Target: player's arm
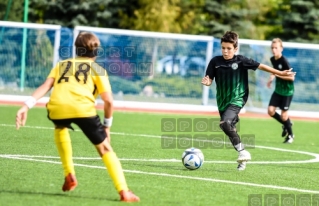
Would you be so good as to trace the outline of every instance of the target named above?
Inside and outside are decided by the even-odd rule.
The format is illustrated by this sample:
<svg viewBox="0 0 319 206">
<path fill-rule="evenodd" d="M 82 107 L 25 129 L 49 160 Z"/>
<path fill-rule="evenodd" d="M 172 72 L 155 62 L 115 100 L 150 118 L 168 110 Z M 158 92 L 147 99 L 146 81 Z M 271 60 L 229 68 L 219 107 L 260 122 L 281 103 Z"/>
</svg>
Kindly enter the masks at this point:
<svg viewBox="0 0 319 206">
<path fill-rule="evenodd" d="M 280 78 L 284 80 L 290 81 L 294 81 L 295 77 L 295 75 L 289 76 L 276 75 L 276 77 Z M 285 57 L 284 58 L 283 65 L 283 69 L 285 70 L 289 70 L 290 68 L 290 70 L 294 69 L 290 67 L 290 65 Z M 295 72 L 294 74 L 296 74 Z"/>
<path fill-rule="evenodd" d="M 271 87 L 271 83 L 272 83 L 275 77 L 274 73 L 273 75 L 272 73 L 269 78 L 267 83 L 267 87 L 270 88 Z"/>
<path fill-rule="evenodd" d="M 51 77 L 50 77 L 48 78 L 47 78 L 45 82 L 35 90 L 35 91 L 32 95 L 32 97 L 36 99 L 37 100 L 43 97 L 53 86 L 55 79 Z"/>
<path fill-rule="evenodd" d="M 37 88 L 30 98 L 27 99 L 24 104 L 18 111 L 16 115 L 16 129 L 19 129 L 20 127 L 25 125 L 27 118 L 27 114 L 28 110 L 34 106 L 36 104 L 37 100 L 44 96 L 52 87 L 55 79 L 51 77 L 50 77 L 46 79 L 46 80 L 41 86 Z"/>
<path fill-rule="evenodd" d="M 203 77 L 201 83 L 206 86 L 210 86 L 212 84 L 214 77 L 212 74 L 213 74 L 213 69 L 215 68 L 215 64 L 214 59 L 212 59 L 207 67 L 205 77 Z"/>
<path fill-rule="evenodd" d="M 295 77 L 295 72 L 294 75 L 288 76 L 275 75 L 275 76 L 284 80 L 290 81 L 294 81 Z"/>
<path fill-rule="evenodd" d="M 111 138 L 110 133 L 110 129 L 112 125 L 113 121 L 113 99 L 111 87 L 107 74 L 104 68 L 99 68 L 98 72 L 99 71 L 104 71 L 104 73 L 97 73 L 95 69 L 95 67 L 101 67 L 96 64 L 93 64 L 92 70 L 95 74 L 93 77 L 94 84 L 96 85 L 98 93 L 103 101 L 104 103 L 104 116 L 103 125 L 105 128 L 105 130 L 109 143 Z"/>
<path fill-rule="evenodd" d="M 107 136 L 110 137 L 110 127 L 112 126 L 113 118 L 113 99 L 111 87 L 108 77 L 108 76 L 105 70 L 97 64 L 94 63 L 92 66 L 92 70 L 95 74 L 93 77 L 94 84 L 96 85 L 99 94 L 104 103 L 104 121 L 103 125 L 105 126 L 106 130 Z M 102 73 L 98 73 L 95 71 L 105 71 Z"/>
<path fill-rule="evenodd" d="M 205 75 L 207 76 L 203 77 L 201 83 L 206 86 L 210 86 L 211 85 L 213 80 L 211 79 L 210 79 L 209 75 Z"/>
<path fill-rule="evenodd" d="M 271 67 L 264 64 L 260 64 L 258 68 L 264 71 L 271 73 L 275 75 L 284 76 L 293 76 L 296 74 L 290 70 L 292 70 L 293 69 L 288 70 L 284 70 L 284 71 L 277 70 Z"/>
<path fill-rule="evenodd" d="M 55 78 L 51 75 L 52 71 L 44 83 L 36 89 L 32 95 L 25 103 L 25 104 L 28 108 L 32 108 L 40 98 L 41 98 L 53 87 L 55 79 Z"/>
<path fill-rule="evenodd" d="M 111 92 L 102 92 L 104 93 L 100 93 L 100 96 L 104 103 L 104 117 L 105 119 L 109 119 L 112 118 L 113 114 L 113 97 Z"/>
</svg>

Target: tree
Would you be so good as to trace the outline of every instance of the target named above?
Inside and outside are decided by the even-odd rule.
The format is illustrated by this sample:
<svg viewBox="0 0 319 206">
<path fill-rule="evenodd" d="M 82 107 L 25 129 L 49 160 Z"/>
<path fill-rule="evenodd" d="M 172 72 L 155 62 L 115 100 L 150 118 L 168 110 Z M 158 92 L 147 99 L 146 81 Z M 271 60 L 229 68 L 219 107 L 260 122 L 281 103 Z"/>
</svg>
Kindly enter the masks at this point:
<svg viewBox="0 0 319 206">
<path fill-rule="evenodd" d="M 122 18 L 120 26 L 123 28 L 138 30 L 151 31 L 165 32 L 176 33 L 193 33 L 193 29 L 195 22 L 198 8 L 203 5 L 204 0 L 163 0 L 159 1 L 147 0 L 137 0 L 135 6 L 130 7 L 135 10 L 128 13 L 121 12 L 121 18 Z"/>
<path fill-rule="evenodd" d="M 0 20 L 12 21 L 16 21 L 20 22 L 24 20 L 23 19 L 24 0 L 3 0 L 5 1 L 0 1 Z M 8 14 L 7 12 L 8 10 Z"/>
<path fill-rule="evenodd" d="M 138 30 L 153 31 L 166 32 L 181 33 L 181 26 L 174 21 L 178 18 L 180 12 L 180 8 L 178 5 L 181 0 L 164 0 L 160 1 L 146 0 L 139 0 L 138 3 L 139 7 L 134 10 L 134 16 L 129 16 L 125 14 L 122 15 L 123 17 L 121 26 L 130 27 L 130 29 Z"/>
<path fill-rule="evenodd" d="M 54 1 L 48 0 L 30 0 L 29 9 L 29 21 L 32 22 L 42 23 L 55 24 L 61 25 L 67 27 L 73 27 L 79 25 L 91 26 L 96 27 L 109 27 L 109 20 L 112 15 L 112 10 L 108 10 L 114 7 L 108 7 L 112 0 L 67 0 L 69 1 L 59 0 Z"/>
<path fill-rule="evenodd" d="M 288 1 L 286 0 L 281 3 L 278 11 L 277 12 L 277 16 L 281 16 L 281 22 L 279 22 L 281 29 L 272 31 L 267 35 L 271 38 L 276 37 L 281 37 L 284 41 L 305 42 L 319 42 L 319 0 L 306 0 L 302 1 L 298 0 L 292 0 Z"/>
<path fill-rule="evenodd" d="M 262 23 L 265 21 L 264 15 L 275 8 L 274 0 L 244 0 L 240 1 L 236 0 L 229 0 L 225 1 L 221 0 L 207 0 L 202 12 L 203 17 L 202 17 L 201 21 L 204 26 L 203 30 L 199 31 L 199 34 L 205 34 L 212 35 L 219 38 L 223 35 L 225 31 L 230 30 L 236 31 L 240 34 L 240 38 L 255 39 L 265 39 L 265 31 L 270 30 L 272 26 L 266 25 Z"/>
</svg>

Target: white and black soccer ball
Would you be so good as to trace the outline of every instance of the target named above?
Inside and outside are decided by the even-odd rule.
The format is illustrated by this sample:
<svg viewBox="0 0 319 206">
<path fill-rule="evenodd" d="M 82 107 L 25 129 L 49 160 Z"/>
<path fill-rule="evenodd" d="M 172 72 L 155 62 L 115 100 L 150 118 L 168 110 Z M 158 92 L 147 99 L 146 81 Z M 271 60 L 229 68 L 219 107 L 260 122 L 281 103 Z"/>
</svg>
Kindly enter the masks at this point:
<svg viewBox="0 0 319 206">
<path fill-rule="evenodd" d="M 189 148 L 185 150 L 182 155 L 182 162 L 183 164 L 187 169 L 194 170 L 198 169 L 203 165 L 204 161 L 204 156 L 201 150 L 196 148 Z"/>
</svg>

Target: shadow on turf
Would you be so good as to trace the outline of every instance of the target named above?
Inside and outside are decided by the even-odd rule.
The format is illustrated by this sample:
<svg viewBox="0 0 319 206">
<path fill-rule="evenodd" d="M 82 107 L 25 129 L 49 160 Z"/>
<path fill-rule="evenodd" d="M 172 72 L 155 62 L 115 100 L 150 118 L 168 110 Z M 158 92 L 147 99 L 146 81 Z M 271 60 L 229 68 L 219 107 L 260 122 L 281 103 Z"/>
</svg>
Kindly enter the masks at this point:
<svg viewBox="0 0 319 206">
<path fill-rule="evenodd" d="M 104 200 L 110 201 L 119 202 L 119 199 L 104 198 L 98 197 L 87 197 L 78 195 L 74 195 L 69 193 L 53 193 L 41 192 L 23 191 L 16 191 L 4 190 L 0 190 L 0 193 L 9 193 L 13 194 L 28 195 L 40 195 L 51 196 L 55 196 L 71 198 L 80 198 L 85 199 L 100 200 Z"/>
</svg>

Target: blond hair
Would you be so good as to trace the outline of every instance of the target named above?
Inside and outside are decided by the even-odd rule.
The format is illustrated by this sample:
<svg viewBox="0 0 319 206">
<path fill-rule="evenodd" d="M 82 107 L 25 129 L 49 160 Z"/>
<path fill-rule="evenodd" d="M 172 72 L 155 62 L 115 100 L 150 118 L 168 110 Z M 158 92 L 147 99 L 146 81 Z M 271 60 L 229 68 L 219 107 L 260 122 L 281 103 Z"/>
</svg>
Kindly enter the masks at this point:
<svg viewBox="0 0 319 206">
<path fill-rule="evenodd" d="M 283 49 L 283 44 L 281 39 L 279 38 L 274 38 L 272 41 L 272 43 L 280 43 L 280 45 Z"/>
</svg>

